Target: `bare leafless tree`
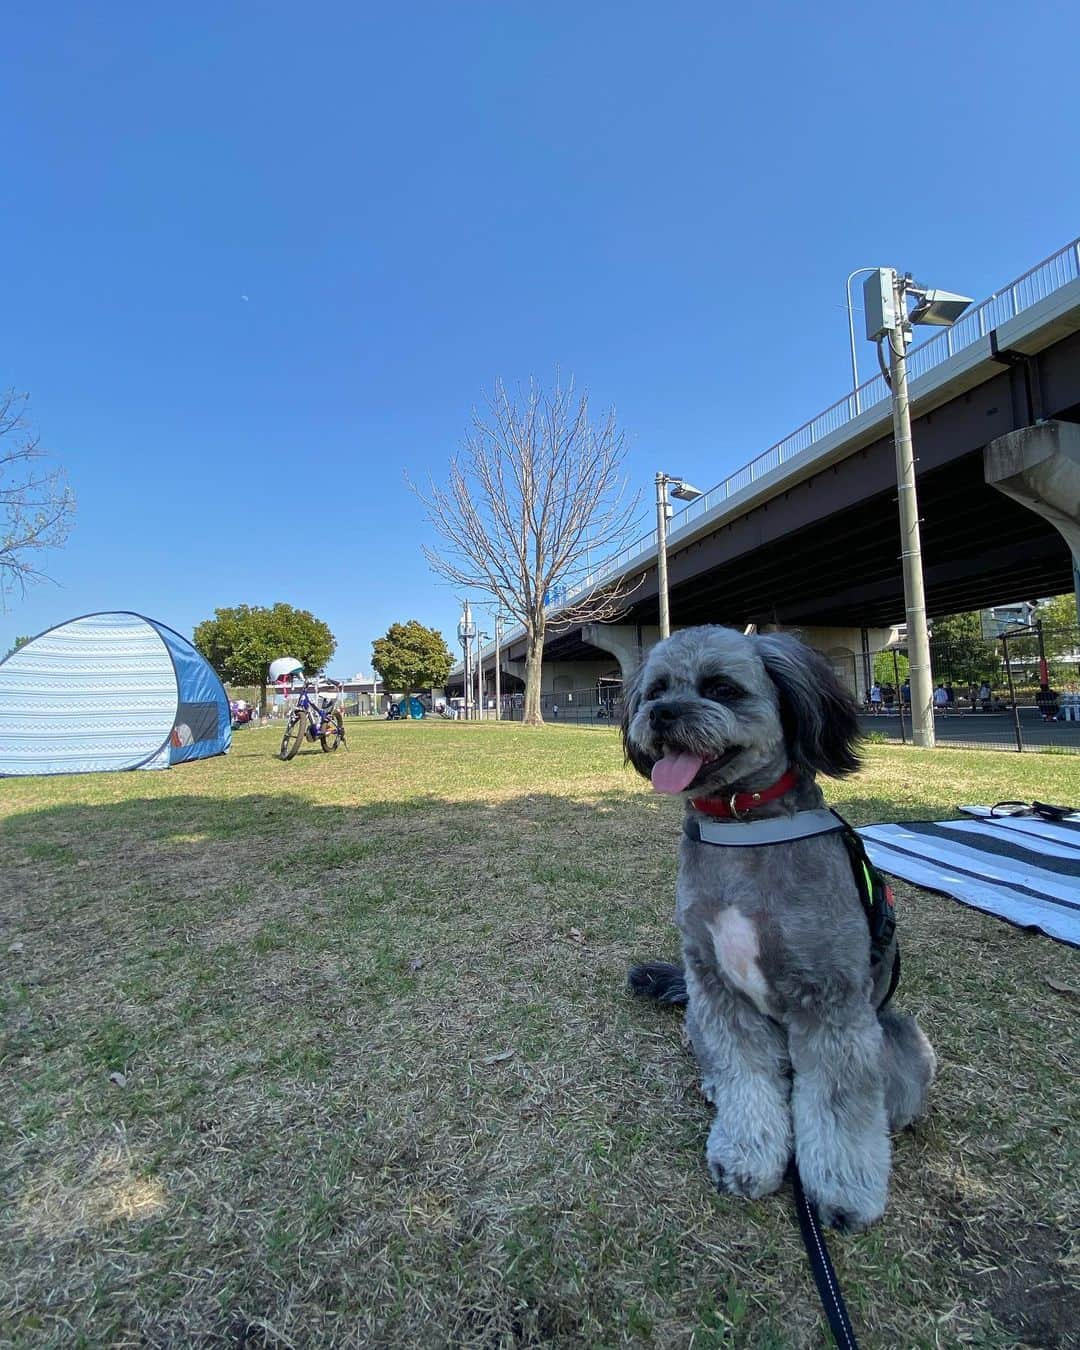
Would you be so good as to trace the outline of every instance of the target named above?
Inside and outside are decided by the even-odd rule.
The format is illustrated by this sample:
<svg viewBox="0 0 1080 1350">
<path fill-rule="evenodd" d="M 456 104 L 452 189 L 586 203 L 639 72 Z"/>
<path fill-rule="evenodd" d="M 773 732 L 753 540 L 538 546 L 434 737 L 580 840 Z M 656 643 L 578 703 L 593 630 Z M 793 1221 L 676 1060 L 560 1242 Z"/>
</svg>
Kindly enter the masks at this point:
<svg viewBox="0 0 1080 1350">
<path fill-rule="evenodd" d="M 524 722 L 540 724 L 540 681 L 546 630 L 561 631 L 581 623 L 609 621 L 625 610 L 627 597 L 642 579 L 599 586 L 592 581 L 593 569 L 605 553 L 624 542 L 637 514 L 638 498 L 630 495 L 622 470 L 625 453 L 624 437 L 611 410 L 596 422 L 590 419 L 588 395 L 576 393 L 572 379 L 564 385 L 557 376 L 550 393 L 534 382 L 515 400 L 499 382 L 483 412 L 477 412 L 461 452 L 451 459 L 445 483 L 429 482 L 427 492 L 414 487 L 443 546 L 423 549 L 431 568 L 466 592 L 483 592 L 524 627 L 527 639 Z"/>
<path fill-rule="evenodd" d="M 68 534 L 74 512 L 74 495 L 62 470 L 41 464 L 45 456 L 24 415 L 28 397 L 11 390 L 0 394 L 0 607 L 4 606 L 10 596 L 44 577 L 42 551 L 62 545 Z"/>
</svg>

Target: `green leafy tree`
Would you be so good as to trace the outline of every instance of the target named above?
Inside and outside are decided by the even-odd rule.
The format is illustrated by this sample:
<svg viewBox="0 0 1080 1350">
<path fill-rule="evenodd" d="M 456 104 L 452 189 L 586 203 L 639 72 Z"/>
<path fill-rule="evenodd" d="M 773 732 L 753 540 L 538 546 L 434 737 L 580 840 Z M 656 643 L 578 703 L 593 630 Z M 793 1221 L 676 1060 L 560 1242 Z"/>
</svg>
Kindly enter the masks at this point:
<svg viewBox="0 0 1080 1350">
<path fill-rule="evenodd" d="M 902 653 L 897 652 L 894 666 L 894 653 L 890 650 L 884 650 L 875 654 L 873 662 L 873 679 L 881 685 L 892 685 L 896 687 L 897 670 L 899 674 L 900 687 L 909 678 L 909 662 L 907 656 Z"/>
<path fill-rule="evenodd" d="M 197 625 L 193 637 L 194 644 L 224 681 L 237 685 L 254 685 L 260 689 L 260 709 L 265 713 L 268 667 L 275 658 L 291 656 L 302 662 L 305 674 L 313 675 L 324 669 L 336 647 L 336 641 L 329 627 L 310 613 L 279 602 L 270 608 L 244 605 L 216 609 L 214 618 Z"/>
<path fill-rule="evenodd" d="M 414 691 L 444 685 L 453 663 L 453 658 L 441 633 L 414 620 L 401 624 L 392 624 L 384 636 L 373 643 L 372 663 L 387 693 L 403 692 L 407 705 Z"/>
<path fill-rule="evenodd" d="M 13 644 L 6 654 L 4 659 L 10 656 L 31 641 L 31 637 L 27 635 L 15 637 Z"/>
<path fill-rule="evenodd" d="M 1000 682 L 1002 671 L 1000 643 L 983 636 L 979 610 L 932 619 L 932 649 L 931 656 L 935 679 L 943 683 L 965 687 L 978 686 L 984 681 L 992 688 Z"/>
<path fill-rule="evenodd" d="M 1077 603 L 1075 593 L 1067 593 L 1045 601 L 1038 606 L 1035 617 L 1042 622 L 1046 655 L 1051 660 L 1071 656 L 1078 648 L 1078 626 Z"/>
</svg>

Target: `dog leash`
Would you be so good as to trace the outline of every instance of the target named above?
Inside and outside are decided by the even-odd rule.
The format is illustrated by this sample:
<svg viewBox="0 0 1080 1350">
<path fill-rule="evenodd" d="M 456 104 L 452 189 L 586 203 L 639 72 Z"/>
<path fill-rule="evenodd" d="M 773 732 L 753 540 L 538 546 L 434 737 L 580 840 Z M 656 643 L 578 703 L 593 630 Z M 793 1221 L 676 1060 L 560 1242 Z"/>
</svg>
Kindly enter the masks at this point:
<svg viewBox="0 0 1080 1350">
<path fill-rule="evenodd" d="M 821 1303 L 838 1350 L 858 1350 L 858 1344 L 854 1334 L 836 1274 L 827 1249 L 816 1208 L 806 1197 L 794 1160 L 789 1170 L 801 1234 Z"/>
<path fill-rule="evenodd" d="M 836 1274 L 830 1259 L 816 1208 L 808 1199 L 803 1188 L 793 1156 L 785 1174 L 792 1184 L 796 1212 L 802 1238 L 820 1300 L 836 1345 L 841 1350 L 858 1350 L 858 1344 L 853 1331 Z M 679 968 L 668 963 L 652 962 L 635 966 L 631 969 L 629 980 L 631 990 L 641 996 L 651 997 L 668 1006 L 681 1007 L 687 1002 L 685 981 Z"/>
</svg>

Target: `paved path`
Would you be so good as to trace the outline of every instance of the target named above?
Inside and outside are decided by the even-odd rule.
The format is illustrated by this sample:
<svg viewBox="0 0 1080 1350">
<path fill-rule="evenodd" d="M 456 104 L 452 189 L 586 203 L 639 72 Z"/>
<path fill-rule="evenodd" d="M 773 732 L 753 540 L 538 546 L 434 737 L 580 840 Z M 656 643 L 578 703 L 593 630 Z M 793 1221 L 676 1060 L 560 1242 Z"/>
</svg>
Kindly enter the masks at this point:
<svg viewBox="0 0 1080 1350">
<path fill-rule="evenodd" d="M 939 742 L 961 743 L 978 747 L 1016 749 L 1014 720 L 1011 713 L 964 712 L 936 717 L 936 737 Z M 1055 746 L 1080 752 L 1080 722 L 1045 723 L 1035 708 L 1020 708 L 1021 733 L 1025 748 Z M 895 712 L 891 714 L 864 714 L 860 716 L 860 725 L 865 733 L 875 732 L 896 740 L 900 739 L 899 717 Z M 907 739 L 911 739 L 910 717 L 905 713 L 904 732 Z"/>
</svg>

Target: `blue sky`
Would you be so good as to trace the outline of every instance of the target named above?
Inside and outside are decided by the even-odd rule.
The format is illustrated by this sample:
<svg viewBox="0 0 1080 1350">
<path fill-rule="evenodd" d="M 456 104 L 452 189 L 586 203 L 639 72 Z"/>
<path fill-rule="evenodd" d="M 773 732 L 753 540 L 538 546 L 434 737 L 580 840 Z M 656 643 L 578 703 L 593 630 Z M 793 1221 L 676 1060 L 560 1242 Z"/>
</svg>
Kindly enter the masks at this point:
<svg viewBox="0 0 1080 1350">
<path fill-rule="evenodd" d="M 34 423 L 78 492 L 78 523 L 44 583 L 0 616 L 0 644 L 90 609 L 135 608 L 186 632 L 220 605 L 285 601 L 314 610 L 338 635 L 337 674 L 369 668 L 371 643 L 392 621 L 414 617 L 452 634 L 459 607 L 452 590 L 429 574 L 419 546 L 431 536 L 402 476 L 441 472 L 491 382 L 572 371 L 600 406 L 614 405 L 630 444 L 628 470 L 646 489 L 659 466 L 707 487 L 841 395 L 850 376 L 842 281 L 859 264 L 895 264 L 933 283 L 981 298 L 1080 232 L 1075 71 L 1080 9 L 1059 4 L 787 4 L 499 3 L 147 5 L 9 4 L 0 113 L 5 134 L 0 250 L 5 265 L 0 383 L 31 392 Z M 874 352 L 861 341 L 861 368 L 871 374 Z"/>
</svg>

